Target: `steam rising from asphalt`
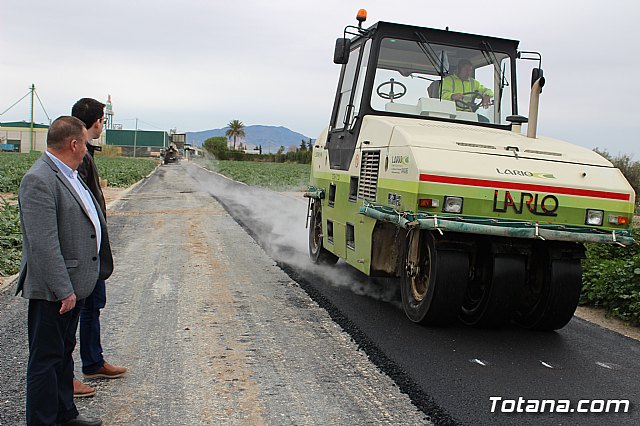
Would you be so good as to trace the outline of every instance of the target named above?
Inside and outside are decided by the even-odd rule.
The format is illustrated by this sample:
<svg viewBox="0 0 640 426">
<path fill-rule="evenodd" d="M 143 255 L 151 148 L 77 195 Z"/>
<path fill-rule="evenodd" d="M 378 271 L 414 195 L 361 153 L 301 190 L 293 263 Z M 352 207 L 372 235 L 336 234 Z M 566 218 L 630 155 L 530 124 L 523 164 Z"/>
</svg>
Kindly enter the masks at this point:
<svg viewBox="0 0 640 426">
<path fill-rule="evenodd" d="M 239 183 L 216 173 L 203 170 L 193 177 L 200 183 L 202 192 L 207 192 L 223 203 L 239 221 L 251 230 L 268 254 L 276 260 L 292 267 L 299 272 L 306 272 L 321 277 L 326 283 L 336 287 L 348 288 L 355 293 L 387 301 L 393 301 L 396 297 L 397 284 L 389 281 L 373 280 L 343 262 L 333 266 L 316 265 L 310 259 L 308 253 L 308 229 L 305 225 L 308 207 L 308 199 L 304 198 L 302 192 L 276 192 Z M 213 169 L 212 164 L 206 164 L 209 170 Z M 195 171 L 189 167 L 189 173 L 193 175 Z"/>
</svg>

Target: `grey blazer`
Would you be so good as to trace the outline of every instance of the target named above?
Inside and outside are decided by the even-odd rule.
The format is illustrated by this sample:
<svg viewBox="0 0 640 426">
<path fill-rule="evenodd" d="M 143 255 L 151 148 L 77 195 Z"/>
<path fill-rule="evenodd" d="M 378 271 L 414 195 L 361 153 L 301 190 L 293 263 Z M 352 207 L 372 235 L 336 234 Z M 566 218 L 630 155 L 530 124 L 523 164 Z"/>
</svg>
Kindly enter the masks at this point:
<svg viewBox="0 0 640 426">
<path fill-rule="evenodd" d="M 106 223 L 99 206 L 92 196 L 99 218 L 102 231 L 101 245 L 99 252 L 96 246 L 96 232 L 82 201 L 66 178 L 51 159 L 45 153 L 38 159 L 24 176 L 21 182 L 18 197 L 23 239 L 21 267 L 16 294 L 21 291 L 24 298 L 58 301 L 75 293 L 78 300 L 86 298 L 93 290 L 98 278 L 107 279 L 113 271 L 113 262 Z"/>
</svg>

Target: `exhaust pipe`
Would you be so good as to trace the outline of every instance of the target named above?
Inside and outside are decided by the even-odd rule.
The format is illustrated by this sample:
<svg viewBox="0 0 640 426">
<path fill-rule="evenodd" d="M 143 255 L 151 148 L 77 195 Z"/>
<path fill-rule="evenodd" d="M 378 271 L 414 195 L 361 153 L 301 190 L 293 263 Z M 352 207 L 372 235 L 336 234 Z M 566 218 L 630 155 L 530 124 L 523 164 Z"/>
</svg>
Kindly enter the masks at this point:
<svg viewBox="0 0 640 426">
<path fill-rule="evenodd" d="M 532 72 L 532 85 L 530 98 L 529 113 L 527 133 L 527 137 L 535 139 L 537 134 L 537 127 L 539 103 L 540 94 L 545 83 L 545 80 L 542 69 L 538 68 L 534 68 Z"/>
</svg>

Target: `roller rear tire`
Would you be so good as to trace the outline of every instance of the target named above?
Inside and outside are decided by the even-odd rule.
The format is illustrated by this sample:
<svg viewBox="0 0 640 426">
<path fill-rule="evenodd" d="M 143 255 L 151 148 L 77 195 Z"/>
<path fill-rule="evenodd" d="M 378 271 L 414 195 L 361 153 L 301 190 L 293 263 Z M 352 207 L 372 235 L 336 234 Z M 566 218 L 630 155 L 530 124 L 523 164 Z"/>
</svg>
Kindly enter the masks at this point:
<svg viewBox="0 0 640 426">
<path fill-rule="evenodd" d="M 470 283 L 465 296 L 460 315 L 461 321 L 466 324 L 480 327 L 491 328 L 500 326 L 509 323 L 517 306 L 515 301 L 526 279 L 526 257 L 522 255 L 484 252 L 478 253 L 480 265 L 476 268 L 477 275 Z"/>
<path fill-rule="evenodd" d="M 552 331 L 564 327 L 571 319 L 578 305 L 582 284 L 582 273 L 581 260 L 576 256 L 559 256 L 557 250 L 542 247 L 534 252 L 526 287 L 522 295 L 520 306 L 516 314 L 516 323 L 526 328 L 537 330 Z"/>
</svg>

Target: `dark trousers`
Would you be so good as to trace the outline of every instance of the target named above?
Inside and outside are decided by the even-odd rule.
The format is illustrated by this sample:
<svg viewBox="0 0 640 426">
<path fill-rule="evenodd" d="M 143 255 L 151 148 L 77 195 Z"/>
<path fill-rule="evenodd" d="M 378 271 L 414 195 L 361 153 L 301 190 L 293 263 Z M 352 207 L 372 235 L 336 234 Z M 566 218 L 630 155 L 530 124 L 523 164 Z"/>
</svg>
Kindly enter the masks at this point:
<svg viewBox="0 0 640 426">
<path fill-rule="evenodd" d="M 82 371 L 86 374 L 91 374 L 102 368 L 104 364 L 103 351 L 100 339 L 100 310 L 106 305 L 106 288 L 104 280 L 98 280 L 92 293 L 84 300 L 84 304 L 80 311 L 80 354 L 82 362 Z"/>
<path fill-rule="evenodd" d="M 26 419 L 28 425 L 52 425 L 76 418 L 78 414 L 73 398 L 73 362 L 72 355 L 76 342 L 76 337 L 81 301 L 70 312 L 60 315 L 61 302 L 53 302 L 31 298 L 29 302 L 28 315 L 28 332 L 29 356 L 27 372 Z"/>
</svg>

